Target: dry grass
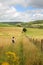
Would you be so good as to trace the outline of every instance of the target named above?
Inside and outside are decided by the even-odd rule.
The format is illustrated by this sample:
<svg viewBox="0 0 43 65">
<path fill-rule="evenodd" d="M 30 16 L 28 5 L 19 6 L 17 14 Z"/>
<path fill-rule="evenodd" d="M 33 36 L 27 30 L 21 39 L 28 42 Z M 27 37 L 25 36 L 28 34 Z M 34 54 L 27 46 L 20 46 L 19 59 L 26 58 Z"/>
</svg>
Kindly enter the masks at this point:
<svg viewBox="0 0 43 65">
<path fill-rule="evenodd" d="M 2 55 L 0 55 L 1 57 L 3 54 L 4 51 L 5 52 L 12 51 L 16 53 L 20 59 L 19 60 L 19 65 L 34 65 L 36 65 L 34 64 L 39 65 L 41 53 L 35 45 L 29 41 L 29 39 L 25 36 L 26 35 L 22 33 L 22 28 L 17 27 L 19 28 L 15 27 L 3 27 L 5 28 L 1 27 L 0 28 L 0 47 L 2 52 L 1 51 L 0 53 L 2 53 L 2 54 Z M 12 44 L 12 39 L 13 35 L 15 38 L 15 44 Z M 4 58 L 4 57 L 3 56 L 3 58 Z M 43 62 L 43 61 L 42 60 L 42 62 Z M 21 64 L 20 63 L 21 61 Z"/>
</svg>

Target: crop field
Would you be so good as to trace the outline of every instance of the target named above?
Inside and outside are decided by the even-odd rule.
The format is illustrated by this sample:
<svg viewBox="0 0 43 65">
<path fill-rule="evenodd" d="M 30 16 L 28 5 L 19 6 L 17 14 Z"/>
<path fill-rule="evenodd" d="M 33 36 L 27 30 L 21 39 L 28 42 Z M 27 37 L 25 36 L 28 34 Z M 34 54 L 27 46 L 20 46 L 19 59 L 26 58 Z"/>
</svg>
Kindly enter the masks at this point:
<svg viewBox="0 0 43 65">
<path fill-rule="evenodd" d="M 28 36 L 34 37 L 35 38 L 39 38 L 39 39 L 43 38 L 43 29 L 33 28 L 27 28 L 27 32 Z"/>
<path fill-rule="evenodd" d="M 43 41 L 43 29 L 31 28 L 27 28 L 27 32 L 23 33 L 25 32 L 22 32 L 22 29 L 24 28 L 20 27 L 0 27 L 0 65 L 43 65 L 43 43 L 42 45 Z M 15 39 L 15 43 L 12 43 L 12 37 L 16 38 Z"/>
</svg>

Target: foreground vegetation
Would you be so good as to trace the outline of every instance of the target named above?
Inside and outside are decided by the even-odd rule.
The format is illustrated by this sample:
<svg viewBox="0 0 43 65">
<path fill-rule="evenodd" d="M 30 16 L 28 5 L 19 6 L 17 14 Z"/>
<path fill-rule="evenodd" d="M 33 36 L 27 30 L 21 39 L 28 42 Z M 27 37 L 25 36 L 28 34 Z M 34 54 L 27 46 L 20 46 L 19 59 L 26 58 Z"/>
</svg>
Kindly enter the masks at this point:
<svg viewBox="0 0 43 65">
<path fill-rule="evenodd" d="M 24 28 L 20 27 L 0 27 L 0 65 L 43 65 L 43 48 L 41 51 L 41 44 L 40 40 L 43 39 L 43 29 L 39 29 L 29 28 L 25 28 L 27 29 L 26 33 L 22 32 L 22 29 Z M 12 41 L 12 38 L 14 35 L 15 39 L 15 43 L 13 45 Z M 36 43 L 35 39 L 36 40 L 37 38 L 38 42 Z"/>
</svg>

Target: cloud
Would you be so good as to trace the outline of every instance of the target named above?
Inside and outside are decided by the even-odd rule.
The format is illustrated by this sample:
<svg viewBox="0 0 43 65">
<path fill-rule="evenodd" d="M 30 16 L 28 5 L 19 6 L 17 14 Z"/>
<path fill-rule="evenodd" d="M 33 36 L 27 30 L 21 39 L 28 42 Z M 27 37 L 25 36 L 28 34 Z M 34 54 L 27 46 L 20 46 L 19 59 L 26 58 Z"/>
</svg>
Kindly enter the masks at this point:
<svg viewBox="0 0 43 65">
<path fill-rule="evenodd" d="M 42 8 L 43 8 L 43 0 L 31 0 L 31 4 L 33 7 Z"/>
<path fill-rule="evenodd" d="M 23 12 L 17 12 L 16 8 L 12 7 L 10 8 L 9 8 L 3 12 L 2 13 L 4 14 L 0 14 L 1 16 L 0 17 L 0 21 L 20 21 L 25 22 L 33 20 L 39 20 L 43 19 L 43 9 L 31 10 Z M 0 13 L 1 13 L 1 12 L 0 11 Z"/>
<path fill-rule="evenodd" d="M 26 6 L 30 6 L 43 8 L 43 0 L 0 0 L 0 2 L 1 2 L 5 5 L 14 5 L 19 4 L 26 7 Z"/>
<path fill-rule="evenodd" d="M 43 19 L 43 9 L 39 9 L 42 8 L 43 8 L 43 0 L 0 0 L 0 21 L 6 21 L 4 22 L 9 21 L 25 21 L 23 22 L 28 21 L 35 20 L 39 20 Z M 17 4 L 21 5 L 25 7 L 31 6 L 33 7 L 40 8 L 38 9 L 28 10 L 24 12 L 18 12 L 16 8 L 14 6 Z"/>
</svg>

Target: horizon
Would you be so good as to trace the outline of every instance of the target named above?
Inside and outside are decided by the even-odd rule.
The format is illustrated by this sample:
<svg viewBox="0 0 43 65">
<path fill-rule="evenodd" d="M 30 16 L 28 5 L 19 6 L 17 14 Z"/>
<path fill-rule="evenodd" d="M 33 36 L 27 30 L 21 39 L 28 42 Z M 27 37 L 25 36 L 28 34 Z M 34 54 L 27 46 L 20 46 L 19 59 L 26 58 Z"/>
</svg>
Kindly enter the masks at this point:
<svg viewBox="0 0 43 65">
<path fill-rule="evenodd" d="M 18 22 L 22 23 L 26 23 L 36 21 L 43 21 L 43 20 L 37 20 L 25 21 L 16 21 L 10 20 L 12 21 L 0 21 L 0 23 L 3 22 L 13 22 L 16 23 L 14 22 L 20 23 Z"/>
</svg>

